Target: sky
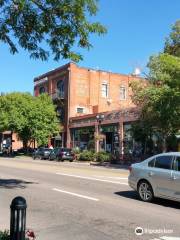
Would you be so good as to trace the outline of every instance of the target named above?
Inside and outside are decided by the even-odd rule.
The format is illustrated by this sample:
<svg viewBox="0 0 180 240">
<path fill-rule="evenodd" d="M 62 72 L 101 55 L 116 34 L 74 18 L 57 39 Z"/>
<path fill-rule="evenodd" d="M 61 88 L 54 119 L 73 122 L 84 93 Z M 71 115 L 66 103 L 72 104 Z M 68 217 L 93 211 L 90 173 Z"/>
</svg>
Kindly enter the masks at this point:
<svg viewBox="0 0 180 240">
<path fill-rule="evenodd" d="M 78 49 L 79 52 L 83 54 L 84 59 L 78 63 L 78 65 L 91 68 L 105 70 L 113 72 L 127 74 L 132 73 L 135 67 L 139 67 L 144 71 L 149 58 L 152 54 L 157 54 L 163 50 L 165 38 L 169 35 L 172 26 L 176 20 L 180 19 L 180 0 L 152 0 L 148 1 L 144 0 L 99 0 L 99 11 L 97 15 L 93 20 L 99 21 L 108 28 L 108 32 L 106 35 L 98 37 L 97 35 L 91 36 L 91 41 L 93 48 L 89 51 L 82 50 Z M 33 93 L 33 78 L 69 62 L 68 60 L 53 61 L 52 56 L 48 61 L 44 62 L 37 60 L 30 59 L 28 53 L 22 50 L 21 49 L 17 55 L 11 55 L 7 47 L 0 42 L 0 92 L 10 92 L 14 91 L 29 92 Z"/>
</svg>

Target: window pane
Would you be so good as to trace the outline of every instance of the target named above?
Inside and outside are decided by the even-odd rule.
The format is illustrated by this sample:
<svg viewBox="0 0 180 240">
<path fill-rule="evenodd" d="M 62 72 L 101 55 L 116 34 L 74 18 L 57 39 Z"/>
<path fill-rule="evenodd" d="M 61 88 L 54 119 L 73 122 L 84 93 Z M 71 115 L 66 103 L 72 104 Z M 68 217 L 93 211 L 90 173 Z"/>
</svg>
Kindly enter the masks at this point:
<svg viewBox="0 0 180 240">
<path fill-rule="evenodd" d="M 57 82 L 57 89 L 60 97 L 64 97 L 64 82 L 65 81 L 61 80 Z"/>
<path fill-rule="evenodd" d="M 122 86 L 120 88 L 120 100 L 125 100 L 126 98 L 126 87 Z"/>
<path fill-rule="evenodd" d="M 180 157 L 176 157 L 176 161 L 175 168 L 176 171 L 180 171 Z"/>
<path fill-rule="evenodd" d="M 40 87 L 39 92 L 41 94 L 45 93 L 45 87 Z"/>
<path fill-rule="evenodd" d="M 79 107 L 77 109 L 77 113 L 83 113 L 84 111 L 84 109 Z"/>
<path fill-rule="evenodd" d="M 172 156 L 159 156 L 161 157 L 157 157 L 155 163 L 155 167 L 158 168 L 167 169 L 171 169 L 172 163 Z"/>
<path fill-rule="evenodd" d="M 104 98 L 108 97 L 108 85 L 104 83 L 103 85 L 102 83 L 101 94 L 102 92 L 102 97 L 106 97 Z"/>
<path fill-rule="evenodd" d="M 155 159 L 151 160 L 148 164 L 149 167 L 154 167 Z"/>
</svg>

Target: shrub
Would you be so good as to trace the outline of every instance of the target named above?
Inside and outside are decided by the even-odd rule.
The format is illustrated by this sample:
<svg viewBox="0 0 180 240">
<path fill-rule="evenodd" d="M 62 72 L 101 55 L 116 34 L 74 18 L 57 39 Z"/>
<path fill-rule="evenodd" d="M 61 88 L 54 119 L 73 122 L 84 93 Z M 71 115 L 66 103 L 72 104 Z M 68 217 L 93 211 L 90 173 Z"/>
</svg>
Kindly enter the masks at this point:
<svg viewBox="0 0 180 240">
<path fill-rule="evenodd" d="M 95 149 L 95 141 L 94 140 L 90 140 L 87 145 L 87 149 L 91 151 L 94 151 Z"/>
<path fill-rule="evenodd" d="M 111 154 L 104 151 L 103 151 L 96 153 L 95 156 L 97 162 L 107 162 L 111 161 L 112 157 L 112 155 Z"/>
<path fill-rule="evenodd" d="M 72 149 L 75 154 L 79 154 L 80 152 L 80 148 L 78 147 L 76 147 Z"/>
<path fill-rule="evenodd" d="M 94 153 L 92 151 L 84 150 L 81 154 L 80 152 L 79 159 L 79 160 L 86 161 L 90 161 L 94 160 Z"/>
<path fill-rule="evenodd" d="M 9 230 L 7 230 L 1 231 L 0 229 L 0 240 L 10 240 L 10 234 Z M 25 238 L 25 240 L 35 240 L 36 238 L 34 232 L 31 230 L 27 230 Z"/>
<path fill-rule="evenodd" d="M 4 230 L 6 231 L 0 231 L 0 240 L 10 240 L 10 235 L 8 230 Z"/>
</svg>

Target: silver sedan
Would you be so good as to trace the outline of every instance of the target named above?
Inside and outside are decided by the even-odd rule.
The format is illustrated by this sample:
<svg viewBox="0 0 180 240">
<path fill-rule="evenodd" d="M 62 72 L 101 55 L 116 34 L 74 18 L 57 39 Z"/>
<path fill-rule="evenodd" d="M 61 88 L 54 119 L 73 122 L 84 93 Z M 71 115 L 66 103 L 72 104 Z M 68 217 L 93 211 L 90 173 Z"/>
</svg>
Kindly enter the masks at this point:
<svg viewBox="0 0 180 240">
<path fill-rule="evenodd" d="M 168 199 L 178 201 L 180 202 L 180 152 L 172 152 L 166 153 L 159 154 L 149 158 L 141 163 L 132 164 L 129 170 L 130 170 L 129 179 L 128 177 L 129 186 L 138 192 L 139 196 L 143 201 L 150 202 L 156 197 Z"/>
</svg>

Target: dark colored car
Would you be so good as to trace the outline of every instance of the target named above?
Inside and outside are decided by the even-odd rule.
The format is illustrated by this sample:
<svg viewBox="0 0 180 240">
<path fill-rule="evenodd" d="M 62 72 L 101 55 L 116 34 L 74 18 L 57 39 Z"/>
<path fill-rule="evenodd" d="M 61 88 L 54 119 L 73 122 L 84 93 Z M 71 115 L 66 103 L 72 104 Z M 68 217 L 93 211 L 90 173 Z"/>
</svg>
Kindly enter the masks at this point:
<svg viewBox="0 0 180 240">
<path fill-rule="evenodd" d="M 73 161 L 75 158 L 75 153 L 71 150 L 73 149 L 67 148 L 56 148 L 52 150 L 49 157 L 50 160 L 57 160 L 62 161 L 66 160 Z"/>
<path fill-rule="evenodd" d="M 49 159 L 50 154 L 52 150 L 53 149 L 45 148 L 39 148 L 33 153 L 32 157 L 33 155 L 33 159 Z"/>
</svg>

